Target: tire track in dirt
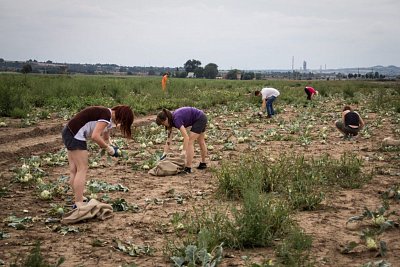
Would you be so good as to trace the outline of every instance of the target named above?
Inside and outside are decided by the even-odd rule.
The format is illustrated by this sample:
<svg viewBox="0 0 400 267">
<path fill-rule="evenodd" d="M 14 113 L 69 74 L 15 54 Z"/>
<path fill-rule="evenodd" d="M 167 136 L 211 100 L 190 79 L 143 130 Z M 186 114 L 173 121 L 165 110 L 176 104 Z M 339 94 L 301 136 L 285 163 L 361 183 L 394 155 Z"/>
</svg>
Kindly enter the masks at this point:
<svg viewBox="0 0 400 267">
<path fill-rule="evenodd" d="M 63 147 L 61 136 L 62 129 L 66 122 L 54 121 L 44 121 L 32 127 L 24 128 L 19 128 L 11 127 L 0 130 L 0 165 L 7 165 L 23 157 L 29 157 L 33 155 L 38 155 L 44 153 L 48 153 L 53 152 Z M 138 118 L 133 122 L 133 127 L 137 127 L 148 124 L 155 121 L 156 115 L 150 115 Z"/>
</svg>

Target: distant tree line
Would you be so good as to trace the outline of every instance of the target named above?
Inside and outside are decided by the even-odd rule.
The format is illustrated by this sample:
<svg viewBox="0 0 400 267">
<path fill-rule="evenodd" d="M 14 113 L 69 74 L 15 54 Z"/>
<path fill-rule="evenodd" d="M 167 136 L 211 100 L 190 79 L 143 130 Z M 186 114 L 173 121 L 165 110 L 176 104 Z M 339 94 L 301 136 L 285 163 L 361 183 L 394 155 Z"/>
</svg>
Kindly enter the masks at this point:
<svg viewBox="0 0 400 267">
<path fill-rule="evenodd" d="M 193 59 L 186 61 L 183 66 L 183 70 L 180 70 L 176 71 L 174 76 L 178 78 L 187 78 L 185 77 L 194 78 L 198 78 L 215 79 L 218 75 L 219 71 L 218 70 L 218 65 L 214 63 L 209 63 L 203 67 L 200 65 L 202 64 L 199 60 Z"/>
<path fill-rule="evenodd" d="M 356 73 L 320 73 L 293 71 L 271 71 L 257 72 L 234 69 L 227 71 L 219 71 L 217 63 L 209 63 L 203 67 L 201 61 L 194 59 L 187 60 L 182 67 L 170 67 L 138 66 L 130 67 L 113 64 L 80 64 L 58 63 L 48 60 L 44 62 L 40 62 L 30 59 L 24 62 L 20 61 L 7 61 L 0 57 L 0 71 L 20 72 L 25 74 L 32 73 L 55 74 L 72 74 L 77 73 L 99 75 L 113 74 L 122 75 L 151 76 L 160 76 L 167 72 L 173 77 L 178 78 L 198 78 L 215 79 L 217 78 L 235 80 L 274 79 L 313 80 L 314 79 L 375 79 L 373 80 L 387 79 L 386 75 L 381 74 L 375 70 L 364 74 Z M 395 78 L 399 79 L 400 75 Z"/>
<path fill-rule="evenodd" d="M 356 74 L 349 73 L 347 76 L 348 79 L 358 79 L 356 78 L 365 79 L 384 79 L 386 76 L 382 74 L 379 74 L 379 72 L 369 72 L 364 75 L 358 74 L 360 73 L 354 73 Z"/>
</svg>

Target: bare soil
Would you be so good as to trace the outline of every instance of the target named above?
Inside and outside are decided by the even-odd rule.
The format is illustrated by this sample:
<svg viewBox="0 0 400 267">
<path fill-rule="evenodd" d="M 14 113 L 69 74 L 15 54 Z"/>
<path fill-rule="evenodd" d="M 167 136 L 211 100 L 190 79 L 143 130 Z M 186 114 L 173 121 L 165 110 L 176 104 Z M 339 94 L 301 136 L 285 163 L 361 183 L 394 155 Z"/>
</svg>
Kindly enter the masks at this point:
<svg viewBox="0 0 400 267">
<path fill-rule="evenodd" d="M 161 229 L 170 224 L 173 214 L 190 210 L 195 206 L 219 206 L 222 202 L 215 196 L 217 181 L 211 169 L 220 167 L 221 161 L 210 161 L 208 170 L 194 170 L 193 174 L 162 177 L 153 177 L 143 170 L 133 170 L 130 164 L 117 160 L 113 160 L 112 166 L 101 167 L 89 169 L 88 179 L 99 179 L 113 184 L 120 183 L 128 187 L 129 193 L 115 192 L 107 193 L 113 198 L 119 197 L 139 206 L 139 212 L 114 212 L 113 218 L 105 221 L 92 221 L 76 224 L 80 233 L 69 233 L 65 235 L 52 231 L 52 226 L 45 223 L 51 203 L 66 204 L 67 199 L 40 200 L 33 186 L 28 186 L 13 182 L 13 169 L 21 166 L 20 158 L 55 152 L 63 148 L 60 132 L 65 121 L 57 119 L 42 121 L 33 127 L 19 128 L 17 121 L 7 120 L 8 127 L 0 128 L 0 187 L 7 187 L 7 194 L 1 198 L 3 207 L 0 211 L 1 231 L 8 233 L 9 237 L 0 241 L 0 259 L 7 265 L 23 260 L 38 239 L 42 242 L 42 252 L 50 263 L 55 263 L 62 255 L 66 260 L 62 266 L 122 266 L 129 263 L 135 263 L 139 266 L 172 266 L 164 254 L 165 236 Z M 321 143 L 318 136 L 320 125 L 315 125 L 312 130 L 313 142 L 307 146 L 302 146 L 298 141 L 271 141 L 259 146 L 260 152 L 268 152 L 272 158 L 277 158 L 283 153 L 294 153 L 298 155 L 317 156 L 327 153 L 331 156 L 338 158 L 346 151 L 353 151 L 366 160 L 362 171 L 370 172 L 379 168 L 386 170 L 385 174 L 374 172 L 372 181 L 360 189 L 352 190 L 343 190 L 331 193 L 317 211 L 297 212 L 294 218 L 305 231 L 313 237 L 312 254 L 316 266 L 360 266 L 367 262 L 382 259 L 375 257 L 376 252 L 360 247 L 350 254 L 340 254 L 340 247 L 351 241 L 360 242 L 359 234 L 362 227 L 361 223 L 345 224 L 350 217 L 363 214 L 364 207 L 374 210 L 382 205 L 381 194 L 391 186 L 399 183 L 400 169 L 400 152 L 382 152 L 380 148 L 382 139 L 388 136 L 396 136 L 394 130 L 399 127 L 387 116 L 370 112 L 365 120 L 367 125 L 379 118 L 384 119 L 381 126 L 371 128 L 371 138 L 359 137 L 350 141 L 344 141 L 334 127 L 334 119 L 339 117 L 339 113 L 332 112 L 320 115 L 327 117 L 328 136 L 326 143 Z M 275 258 L 272 248 L 256 248 L 254 249 L 236 250 L 224 249 L 226 256 L 220 266 L 246 266 L 242 256 L 249 256 L 252 262 L 261 263 L 263 259 Z M 288 107 L 272 121 L 263 118 L 261 122 L 248 125 L 255 137 L 269 128 L 279 129 L 277 125 L 278 117 L 288 122 L 301 115 L 303 111 Z M 396 228 L 385 232 L 381 238 L 388 244 L 388 254 L 383 258 L 395 266 L 400 266 L 400 230 Z M 115 249 L 115 239 L 132 242 L 137 245 L 148 245 L 155 250 L 153 255 L 144 255 L 132 257 Z M 217 140 L 206 140 L 216 148 L 208 154 L 221 153 L 224 159 L 235 161 L 250 149 L 248 143 L 238 144 L 235 151 L 224 151 Z M 20 217 L 31 216 L 36 218 L 36 222 L 30 225 L 24 230 L 15 230 L 2 221 L 11 214 Z M 62 175 L 68 175 L 68 165 L 58 167 L 46 167 L 47 179 L 54 181 Z M 224 136 L 231 136 L 230 128 L 223 126 L 226 121 L 233 121 L 237 118 L 232 114 L 213 118 L 213 123 L 218 123 L 220 130 L 226 132 Z M 391 218 L 399 223 L 400 203 L 391 199 L 390 208 L 398 213 Z M 136 119 L 135 127 L 154 121 L 154 115 Z M 138 150 L 140 144 L 131 139 L 128 143 L 128 153 Z M 180 205 L 172 195 L 180 195 L 185 200 Z M 162 144 L 149 149 L 149 153 L 162 149 Z M 194 167 L 199 163 L 199 153 L 196 152 Z M 249 110 L 234 114 L 244 116 Z M 180 146 L 179 142 L 175 142 L 175 151 Z M 93 245 L 96 240 L 98 246 Z"/>
</svg>

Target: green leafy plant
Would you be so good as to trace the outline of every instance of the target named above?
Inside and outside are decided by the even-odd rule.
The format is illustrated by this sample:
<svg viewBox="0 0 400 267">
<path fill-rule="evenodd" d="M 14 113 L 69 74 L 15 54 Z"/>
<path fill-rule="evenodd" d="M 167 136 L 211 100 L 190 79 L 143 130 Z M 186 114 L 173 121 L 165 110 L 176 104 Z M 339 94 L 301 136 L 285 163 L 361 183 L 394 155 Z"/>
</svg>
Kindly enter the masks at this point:
<svg viewBox="0 0 400 267">
<path fill-rule="evenodd" d="M 384 231 L 389 228 L 394 228 L 395 226 L 399 226 L 399 224 L 393 221 L 388 219 L 391 215 L 395 214 L 395 212 L 394 211 L 390 212 L 384 207 L 382 206 L 375 211 L 371 211 L 366 207 L 364 207 L 364 211 L 362 215 L 358 216 L 354 216 L 350 218 L 347 222 L 347 223 L 359 221 L 363 221 L 365 219 L 369 219 L 374 227 L 380 228 L 379 229 L 377 233 L 380 233 Z"/>
<path fill-rule="evenodd" d="M 50 264 L 46 261 L 46 257 L 42 255 L 41 248 L 41 242 L 37 241 L 34 247 L 26 258 L 23 263 L 19 264 L 11 264 L 12 267 L 56 267 L 61 266 L 61 264 L 65 261 L 64 257 L 59 258 L 56 264 Z"/>
<path fill-rule="evenodd" d="M 98 180 L 91 180 L 86 183 L 86 184 L 88 187 L 88 191 L 92 193 L 107 192 L 117 191 L 124 192 L 128 192 L 129 190 L 127 187 L 120 184 L 110 184 L 104 181 Z"/>
<path fill-rule="evenodd" d="M 399 201 L 400 201 L 400 185 L 393 185 L 382 194 L 382 197 L 385 199 L 393 199 Z"/>
<path fill-rule="evenodd" d="M 129 256 L 136 257 L 142 255 L 151 255 L 154 253 L 154 249 L 153 249 L 148 245 L 137 245 L 130 242 L 122 242 L 121 240 L 117 239 L 115 239 L 114 242 L 116 243 L 115 246 L 116 249 L 125 253 L 129 255 Z"/>
<path fill-rule="evenodd" d="M 312 238 L 297 227 L 293 227 L 289 233 L 283 241 L 283 242 L 278 245 L 276 253 L 282 264 L 286 266 L 313 266 L 313 265 L 310 259 L 310 251 L 312 243 Z"/>
<path fill-rule="evenodd" d="M 33 221 L 32 217 L 28 216 L 29 217 L 17 217 L 13 215 L 8 217 L 3 221 L 6 222 L 8 226 L 14 228 L 18 230 L 22 230 L 26 229 L 27 225 L 28 224 L 33 222 Z"/>
<path fill-rule="evenodd" d="M 213 249 L 209 254 L 205 248 L 199 248 L 194 245 L 188 245 L 185 250 L 185 254 L 181 256 L 175 256 L 171 257 L 171 261 L 173 262 L 175 267 L 191 266 L 214 267 L 219 265 L 222 260 L 223 256 L 223 250 L 222 243 Z"/>
<path fill-rule="evenodd" d="M 0 240 L 1 240 L 5 239 L 9 237 L 9 234 L 5 233 L 4 231 L 0 231 Z"/>
</svg>

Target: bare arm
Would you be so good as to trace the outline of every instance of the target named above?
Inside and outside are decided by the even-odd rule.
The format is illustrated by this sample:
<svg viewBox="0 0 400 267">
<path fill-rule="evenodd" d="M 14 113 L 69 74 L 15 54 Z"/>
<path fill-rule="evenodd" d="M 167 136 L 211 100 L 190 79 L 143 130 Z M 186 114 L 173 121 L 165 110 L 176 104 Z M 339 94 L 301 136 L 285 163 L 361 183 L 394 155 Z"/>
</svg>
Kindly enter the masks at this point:
<svg viewBox="0 0 400 267">
<path fill-rule="evenodd" d="M 187 133 L 186 128 L 183 126 L 182 125 L 179 129 L 184 139 L 183 141 L 183 145 L 182 154 L 186 154 L 186 152 L 188 145 L 189 141 L 189 137 Z"/>
<path fill-rule="evenodd" d="M 345 115 L 350 111 L 347 110 L 343 112 L 342 113 L 342 121 L 344 125 L 345 123 Z"/>
<path fill-rule="evenodd" d="M 266 108 L 266 99 L 263 99 L 262 102 L 261 111 L 264 112 Z"/>
<path fill-rule="evenodd" d="M 111 143 L 109 129 L 108 129 L 102 133 L 102 136 L 107 145 L 110 145 Z"/>
<path fill-rule="evenodd" d="M 104 133 L 104 129 L 106 128 L 108 124 L 105 122 L 97 122 L 95 127 L 92 133 L 91 138 L 94 141 L 101 147 L 99 148 L 106 148 L 110 145 L 108 143 L 109 141 L 109 136 L 108 132 L 106 133 Z"/>
<path fill-rule="evenodd" d="M 169 151 L 172 140 L 172 129 L 169 129 L 167 135 L 168 133 L 166 144 L 165 142 L 164 149 L 164 155 L 166 155 Z"/>
<path fill-rule="evenodd" d="M 356 114 L 359 116 L 360 124 L 360 129 L 364 128 L 365 124 L 363 120 L 359 114 L 359 113 Z"/>
</svg>

